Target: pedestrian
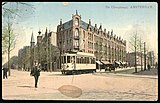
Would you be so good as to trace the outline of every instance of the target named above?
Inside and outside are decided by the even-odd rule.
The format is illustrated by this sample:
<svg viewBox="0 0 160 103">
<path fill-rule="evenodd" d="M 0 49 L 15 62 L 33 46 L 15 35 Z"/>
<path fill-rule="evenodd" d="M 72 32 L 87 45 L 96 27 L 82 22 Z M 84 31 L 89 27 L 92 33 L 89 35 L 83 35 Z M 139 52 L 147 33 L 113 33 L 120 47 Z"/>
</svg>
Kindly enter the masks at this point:
<svg viewBox="0 0 160 103">
<path fill-rule="evenodd" d="M 158 63 L 156 61 L 155 68 L 156 69 L 158 69 Z"/>
<path fill-rule="evenodd" d="M 3 69 L 3 79 L 5 79 L 6 78 L 7 80 L 7 75 L 8 69 L 9 68 L 3 67 L 2 71 Z"/>
<path fill-rule="evenodd" d="M 38 78 L 39 78 L 41 69 L 40 68 L 40 63 L 38 66 L 38 64 L 35 60 L 35 63 L 31 71 L 30 75 L 34 76 L 35 80 L 35 88 L 37 88 Z"/>
<path fill-rule="evenodd" d="M 149 71 L 151 67 L 151 66 L 148 64 L 147 67 Z"/>
</svg>

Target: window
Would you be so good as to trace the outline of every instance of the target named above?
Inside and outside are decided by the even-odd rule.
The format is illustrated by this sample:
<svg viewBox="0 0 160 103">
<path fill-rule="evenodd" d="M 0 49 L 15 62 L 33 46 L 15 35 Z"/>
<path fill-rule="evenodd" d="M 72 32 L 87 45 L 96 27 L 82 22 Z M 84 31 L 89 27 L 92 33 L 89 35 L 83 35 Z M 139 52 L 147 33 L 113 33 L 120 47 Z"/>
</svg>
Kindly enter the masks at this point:
<svg viewBox="0 0 160 103">
<path fill-rule="evenodd" d="M 80 58 L 80 62 L 82 65 L 83 61 L 83 57 Z"/>
<path fill-rule="evenodd" d="M 86 63 L 89 63 L 89 57 L 86 57 Z"/>
<path fill-rule="evenodd" d="M 78 40 L 75 41 L 75 46 L 79 46 Z"/>
<path fill-rule="evenodd" d="M 79 36 L 79 32 L 78 34 L 79 31 L 76 27 L 75 32 L 75 37 Z"/>
<path fill-rule="evenodd" d="M 83 31 L 83 36 L 85 39 L 85 31 Z"/>
<path fill-rule="evenodd" d="M 71 29 L 69 32 L 69 35 L 71 35 Z"/>
<path fill-rule="evenodd" d="M 75 25 L 79 25 L 79 19 L 77 17 L 75 20 Z"/>
<path fill-rule="evenodd" d="M 71 63 L 74 63 L 75 61 L 75 56 L 71 56 L 70 60 L 71 58 Z"/>
<path fill-rule="evenodd" d="M 85 58 L 83 57 L 82 63 L 85 64 L 86 62 Z"/>
<path fill-rule="evenodd" d="M 80 63 L 80 59 L 81 58 L 77 57 L 77 61 L 75 61 L 79 64 Z"/>
<path fill-rule="evenodd" d="M 70 63 L 70 56 L 67 56 L 67 63 Z"/>
</svg>

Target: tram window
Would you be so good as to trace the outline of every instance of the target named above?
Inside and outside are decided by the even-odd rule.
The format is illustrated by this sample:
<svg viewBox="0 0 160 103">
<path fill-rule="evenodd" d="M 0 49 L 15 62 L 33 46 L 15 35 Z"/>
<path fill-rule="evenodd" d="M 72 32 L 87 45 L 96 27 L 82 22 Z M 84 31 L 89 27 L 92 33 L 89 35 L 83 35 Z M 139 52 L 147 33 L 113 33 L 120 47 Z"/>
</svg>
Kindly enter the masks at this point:
<svg viewBox="0 0 160 103">
<path fill-rule="evenodd" d="M 83 61 L 83 57 L 80 58 L 80 62 L 82 65 Z"/>
<path fill-rule="evenodd" d="M 84 56 L 83 58 L 83 64 L 87 63 L 86 62 L 86 60 Z"/>
<path fill-rule="evenodd" d="M 89 57 L 85 57 L 85 63 L 87 63 L 88 65 L 89 61 Z"/>
<path fill-rule="evenodd" d="M 75 56 L 71 56 L 71 63 L 74 63 L 75 61 Z"/>
<path fill-rule="evenodd" d="M 93 64 L 95 64 L 95 58 L 93 58 Z"/>
<path fill-rule="evenodd" d="M 89 64 L 92 64 L 92 58 L 89 58 Z"/>
<path fill-rule="evenodd" d="M 94 58 L 92 58 L 92 64 L 94 64 Z"/>
<path fill-rule="evenodd" d="M 86 64 L 88 64 L 89 60 L 89 58 L 88 57 L 84 57 L 86 58 Z"/>
<path fill-rule="evenodd" d="M 91 63 L 89 61 L 89 57 L 87 57 L 87 63 Z"/>
<path fill-rule="evenodd" d="M 79 65 L 80 61 L 80 58 L 78 56 L 76 61 Z"/>
<path fill-rule="evenodd" d="M 67 56 L 67 63 L 70 63 L 70 56 Z"/>
<path fill-rule="evenodd" d="M 93 64 L 93 58 L 91 58 L 91 64 Z"/>
<path fill-rule="evenodd" d="M 71 55 L 70 60 L 71 58 L 71 64 L 73 61 L 73 57 Z"/>
<path fill-rule="evenodd" d="M 64 56 L 64 63 L 66 63 L 66 56 Z"/>
</svg>

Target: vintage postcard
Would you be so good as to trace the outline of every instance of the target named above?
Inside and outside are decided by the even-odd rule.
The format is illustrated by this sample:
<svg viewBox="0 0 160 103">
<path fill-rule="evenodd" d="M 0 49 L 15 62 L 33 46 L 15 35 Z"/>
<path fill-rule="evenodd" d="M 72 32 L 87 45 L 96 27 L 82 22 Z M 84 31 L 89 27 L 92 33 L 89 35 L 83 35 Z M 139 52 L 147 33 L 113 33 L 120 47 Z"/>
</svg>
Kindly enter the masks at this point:
<svg viewBox="0 0 160 103">
<path fill-rule="evenodd" d="M 2 2 L 2 99 L 5 100 L 78 100 L 101 101 L 158 101 L 158 6 L 157 2 Z"/>
</svg>

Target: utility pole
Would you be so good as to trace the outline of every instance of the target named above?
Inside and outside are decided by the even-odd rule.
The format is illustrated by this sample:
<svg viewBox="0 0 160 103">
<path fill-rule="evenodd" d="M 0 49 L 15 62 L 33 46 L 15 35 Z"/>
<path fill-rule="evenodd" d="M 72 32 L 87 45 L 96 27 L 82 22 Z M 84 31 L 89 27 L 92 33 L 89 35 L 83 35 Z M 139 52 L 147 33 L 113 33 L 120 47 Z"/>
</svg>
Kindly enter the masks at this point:
<svg viewBox="0 0 160 103">
<path fill-rule="evenodd" d="M 60 51 L 60 70 L 61 68 L 61 63 L 62 65 L 61 61 L 61 57 L 62 51 L 62 46 L 61 48 L 62 43 L 61 42 L 63 41 L 60 41 L 60 49 L 59 47 Z"/>
<path fill-rule="evenodd" d="M 49 52 L 50 58 L 49 56 L 50 60 L 50 72 L 52 72 L 52 61 L 51 57 L 52 59 L 51 52 L 51 37 L 52 33 L 50 32 L 49 45 Z"/>
<path fill-rule="evenodd" d="M 49 64 L 48 68 L 51 68 L 49 69 L 51 73 L 52 71 L 52 61 L 51 57 L 52 59 L 51 52 L 51 36 L 52 34 L 50 30 L 50 23 L 49 26 L 49 34 L 48 39 L 49 51 Z"/>
<path fill-rule="evenodd" d="M 47 27 L 46 30 L 46 34 L 47 46 L 47 71 L 49 71 L 49 66 L 48 55 L 49 51 L 48 53 L 49 46 L 48 48 L 48 38 Z"/>
<path fill-rule="evenodd" d="M 143 69 L 142 64 L 143 66 L 142 61 L 142 52 L 141 48 L 142 44 L 141 41 L 141 37 L 140 40 L 140 47 L 141 59 L 141 72 Z"/>
<path fill-rule="evenodd" d="M 146 69 L 146 46 L 145 45 L 146 45 L 144 41 L 144 69 L 145 71 Z"/>
<path fill-rule="evenodd" d="M 59 30 L 60 34 L 60 42 L 59 46 L 60 54 L 60 69 L 62 69 L 62 66 L 61 68 L 62 64 L 62 56 L 61 58 L 62 52 L 62 30 L 63 32 L 62 27 L 62 18 L 60 21 L 60 32 Z"/>
<path fill-rule="evenodd" d="M 137 37 L 137 32 L 136 30 L 135 41 L 135 72 L 137 72 L 137 57 L 136 59 L 137 55 L 136 52 L 137 46 L 136 48 L 137 44 L 137 41 L 136 43 Z"/>
<path fill-rule="evenodd" d="M 41 52 L 40 49 L 41 38 L 40 33 L 41 35 L 40 29 L 38 33 L 39 35 L 38 34 L 37 39 L 38 51 L 38 63 L 42 62 L 41 61 L 40 59 L 41 59 L 40 55 L 41 57 L 40 52 Z"/>
</svg>

